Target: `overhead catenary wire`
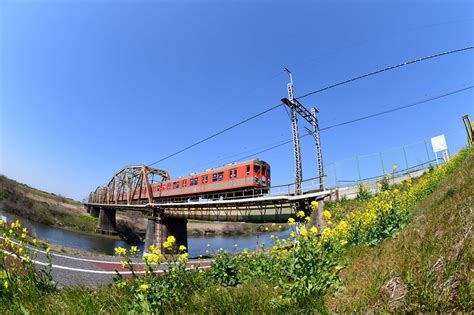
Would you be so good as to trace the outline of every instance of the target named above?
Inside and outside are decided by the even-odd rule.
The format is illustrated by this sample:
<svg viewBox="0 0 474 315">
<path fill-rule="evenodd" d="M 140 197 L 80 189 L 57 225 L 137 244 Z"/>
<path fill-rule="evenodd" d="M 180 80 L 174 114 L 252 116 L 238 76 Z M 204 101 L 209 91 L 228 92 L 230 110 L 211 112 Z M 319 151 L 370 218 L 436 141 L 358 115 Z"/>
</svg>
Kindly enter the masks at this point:
<svg viewBox="0 0 474 315">
<path fill-rule="evenodd" d="M 416 63 L 435 58 L 465 51 L 474 49 L 474 46 L 470 46 L 445 52 L 439 53 L 432 55 L 405 62 L 392 66 L 381 69 L 362 75 L 343 81 L 333 84 L 311 92 L 301 95 L 295 99 L 300 99 L 334 88 L 361 79 L 388 71 L 398 68 Z"/>
<path fill-rule="evenodd" d="M 423 104 L 452 95 L 463 92 L 470 89 L 474 88 L 474 85 L 472 85 L 467 87 L 461 88 L 445 93 L 435 96 L 394 108 L 376 113 L 361 117 L 350 120 L 332 125 L 321 128 L 320 127 L 320 131 L 323 131 L 339 127 L 360 121 L 371 118 L 398 111 Z M 289 139 L 286 141 L 275 145 L 265 149 L 246 156 L 240 158 L 239 160 L 244 160 L 248 158 L 254 157 L 254 156 L 277 148 L 288 144 L 292 143 L 293 139 Z M 310 135 L 311 134 L 305 134 L 301 136 L 300 135 L 299 140 Z"/>
<path fill-rule="evenodd" d="M 358 80 L 384 72 L 399 68 L 408 65 L 439 57 L 474 49 L 474 46 L 470 46 L 436 54 L 420 58 L 395 65 L 378 70 L 331 85 L 305 94 L 298 97 L 295 99 L 300 99 L 349 83 Z M 211 135 L 198 141 L 162 158 L 147 165 L 150 166 L 159 163 L 179 154 L 220 135 L 241 125 L 265 114 L 283 105 L 281 102 L 280 104 L 274 105 L 263 111 L 234 124 Z"/>
</svg>

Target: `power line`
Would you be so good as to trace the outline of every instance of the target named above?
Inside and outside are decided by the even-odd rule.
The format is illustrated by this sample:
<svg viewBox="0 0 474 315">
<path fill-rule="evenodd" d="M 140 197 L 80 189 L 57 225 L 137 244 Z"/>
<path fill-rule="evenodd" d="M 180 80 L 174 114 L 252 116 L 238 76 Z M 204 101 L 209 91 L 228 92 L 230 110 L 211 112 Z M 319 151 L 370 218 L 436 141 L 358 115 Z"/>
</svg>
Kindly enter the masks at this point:
<svg viewBox="0 0 474 315">
<path fill-rule="evenodd" d="M 200 140 L 197 142 L 177 151 L 167 156 L 148 165 L 149 166 L 150 166 L 163 161 L 176 155 L 192 148 L 204 142 L 216 137 L 221 134 L 226 132 L 249 121 L 254 119 L 271 111 L 283 105 L 283 103 L 279 104 L 271 107 L 261 112 L 250 117 L 220 131 L 205 138 Z"/>
<path fill-rule="evenodd" d="M 445 93 L 432 97 L 428 98 L 409 104 L 401 106 L 384 111 L 361 117 L 347 121 L 328 126 L 320 129 L 320 131 L 328 130 L 334 128 L 371 118 L 393 112 L 398 111 L 419 105 L 432 101 L 439 99 L 465 91 L 474 88 L 474 84 L 470 86 Z M 272 146 L 268 148 L 240 158 L 240 161 L 268 151 L 272 150 L 290 143 L 294 140 L 290 139 L 285 142 Z M 311 134 L 306 134 L 298 138 L 301 139 L 310 135 Z"/>
<path fill-rule="evenodd" d="M 402 63 L 382 69 L 378 70 L 356 77 L 343 81 L 334 84 L 314 91 L 307 93 L 296 98 L 297 99 L 301 99 L 333 88 L 364 78 L 378 74 L 384 72 L 412 64 L 431 59 L 452 54 L 462 52 L 468 50 L 474 49 L 474 46 L 470 46 L 464 48 L 453 50 L 432 55 Z"/>
<path fill-rule="evenodd" d="M 471 47 L 467 47 L 446 52 L 436 54 L 429 56 L 406 62 L 369 73 L 347 80 L 328 86 L 312 92 L 308 93 L 296 98 L 299 99 L 337 87 L 357 80 L 391 70 L 404 66 L 422 61 L 439 57 L 464 51 L 469 50 L 474 48 L 474 46 L 469 46 Z M 202 139 L 197 142 L 164 157 L 148 165 L 151 166 L 158 163 L 177 155 L 194 147 L 200 144 L 218 136 L 247 122 L 265 114 L 285 104 L 280 103 L 250 117 L 232 125 L 203 139 Z"/>
</svg>

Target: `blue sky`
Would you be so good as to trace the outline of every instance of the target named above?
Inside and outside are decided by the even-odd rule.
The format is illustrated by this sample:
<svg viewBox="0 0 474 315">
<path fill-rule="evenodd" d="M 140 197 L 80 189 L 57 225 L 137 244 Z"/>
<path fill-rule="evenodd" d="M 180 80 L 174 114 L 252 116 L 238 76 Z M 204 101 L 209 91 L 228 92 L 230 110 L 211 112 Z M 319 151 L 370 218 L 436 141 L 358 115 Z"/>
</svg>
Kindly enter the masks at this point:
<svg viewBox="0 0 474 315">
<path fill-rule="evenodd" d="M 440 52 L 473 45 L 474 4 L 468 1 L 239 1 L 28 1 L 2 1 L 0 5 L 0 116 L 0 173 L 43 190 L 81 199 L 101 184 L 105 184 L 118 169 L 129 164 L 148 164 L 234 123 L 278 103 L 286 94 L 287 76 L 280 70 L 285 66 L 293 71 L 296 96 L 337 82 L 384 67 Z M 401 68 L 320 93 L 301 101 L 307 107 L 316 106 L 320 111 L 320 123 L 322 127 L 403 105 L 473 84 L 474 52 L 472 50 Z M 474 115 L 473 89 L 401 111 L 321 132 L 325 164 L 416 142 L 446 132 L 450 149 L 455 151 L 465 144 L 461 115 Z M 183 175 L 236 160 L 291 137 L 290 121 L 282 107 L 259 118 L 155 166 L 169 170 L 172 176 Z M 293 154 L 291 144 L 258 155 L 272 165 L 274 185 L 293 181 Z M 315 176 L 314 144 L 307 138 L 302 140 L 304 178 Z M 377 163 L 365 160 L 364 171 L 370 173 Z M 354 166 L 349 163 L 345 168 L 346 176 L 353 177 Z M 395 154 L 387 151 L 384 155 L 396 162 Z"/>
</svg>

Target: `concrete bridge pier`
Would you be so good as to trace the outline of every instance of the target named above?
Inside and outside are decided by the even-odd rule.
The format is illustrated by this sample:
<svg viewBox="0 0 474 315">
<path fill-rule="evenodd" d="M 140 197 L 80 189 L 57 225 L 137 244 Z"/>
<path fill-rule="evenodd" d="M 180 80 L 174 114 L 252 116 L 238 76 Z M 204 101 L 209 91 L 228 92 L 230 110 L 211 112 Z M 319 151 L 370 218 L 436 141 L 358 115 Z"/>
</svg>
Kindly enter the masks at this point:
<svg viewBox="0 0 474 315">
<path fill-rule="evenodd" d="M 100 211 L 100 209 L 98 207 L 90 206 L 89 205 L 88 210 L 89 214 L 94 217 L 99 217 Z"/>
<path fill-rule="evenodd" d="M 163 216 L 162 212 L 158 213 L 152 210 L 148 217 L 147 229 L 146 232 L 144 250 L 145 253 L 149 252 L 149 247 L 153 245 L 161 250 L 162 254 L 166 252 L 165 248 L 163 247 L 163 243 L 166 241 L 168 236 L 173 235 L 176 239 L 176 244 L 178 248 L 181 244 L 187 247 L 187 219 L 183 219 L 167 218 Z"/>
<path fill-rule="evenodd" d="M 116 234 L 116 210 L 114 209 L 104 208 L 100 207 L 99 214 L 98 225 L 96 230 L 98 233 L 107 234 Z"/>
</svg>

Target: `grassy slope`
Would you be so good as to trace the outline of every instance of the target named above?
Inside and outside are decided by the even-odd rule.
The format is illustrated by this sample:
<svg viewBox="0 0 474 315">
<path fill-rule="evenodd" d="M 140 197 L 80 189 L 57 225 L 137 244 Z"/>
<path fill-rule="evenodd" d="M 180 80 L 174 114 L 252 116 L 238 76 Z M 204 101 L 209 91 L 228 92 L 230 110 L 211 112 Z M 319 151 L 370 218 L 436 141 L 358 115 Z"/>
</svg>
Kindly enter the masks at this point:
<svg viewBox="0 0 474 315">
<path fill-rule="evenodd" d="M 39 222 L 44 224 L 58 226 L 86 232 L 94 232 L 97 223 L 97 219 L 89 216 L 85 211 L 80 203 L 67 198 L 47 193 L 17 182 L 0 175 L 0 208 L 6 211 L 33 221 Z"/>
<path fill-rule="evenodd" d="M 474 155 L 472 155 L 426 199 L 419 203 L 413 213 L 413 220 L 395 239 L 387 240 L 379 246 L 374 248 L 356 247 L 349 252 L 346 258 L 349 262 L 349 267 L 341 273 L 343 290 L 326 298 L 326 306 L 332 311 L 350 311 L 363 312 L 375 310 L 402 311 L 448 311 L 474 309 L 474 292 L 472 271 L 474 240 L 472 231 L 474 203 Z"/>
</svg>

